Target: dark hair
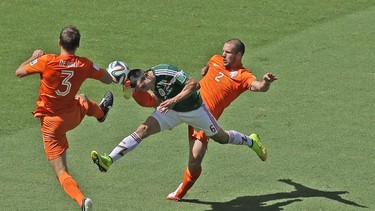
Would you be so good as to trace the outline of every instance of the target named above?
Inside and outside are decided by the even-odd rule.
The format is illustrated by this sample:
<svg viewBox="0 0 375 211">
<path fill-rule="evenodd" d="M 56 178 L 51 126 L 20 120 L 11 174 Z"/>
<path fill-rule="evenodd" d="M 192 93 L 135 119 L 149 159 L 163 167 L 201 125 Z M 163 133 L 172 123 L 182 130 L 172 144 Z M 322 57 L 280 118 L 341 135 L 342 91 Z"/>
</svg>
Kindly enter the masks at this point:
<svg viewBox="0 0 375 211">
<path fill-rule="evenodd" d="M 131 69 L 128 74 L 128 79 L 130 82 L 130 87 L 133 88 L 136 86 L 137 82 L 137 81 L 140 77 L 144 75 L 144 71 L 141 69 Z"/>
<path fill-rule="evenodd" d="M 80 33 L 78 29 L 74 26 L 70 25 L 63 28 L 60 33 L 60 41 L 61 45 L 64 49 L 69 51 L 74 50 L 78 48 L 80 43 Z"/>
<path fill-rule="evenodd" d="M 236 38 L 232 38 L 234 39 L 230 39 L 224 43 L 233 43 L 235 46 L 235 53 L 241 52 L 243 56 L 245 52 L 245 47 L 244 43 L 240 40 Z"/>
</svg>

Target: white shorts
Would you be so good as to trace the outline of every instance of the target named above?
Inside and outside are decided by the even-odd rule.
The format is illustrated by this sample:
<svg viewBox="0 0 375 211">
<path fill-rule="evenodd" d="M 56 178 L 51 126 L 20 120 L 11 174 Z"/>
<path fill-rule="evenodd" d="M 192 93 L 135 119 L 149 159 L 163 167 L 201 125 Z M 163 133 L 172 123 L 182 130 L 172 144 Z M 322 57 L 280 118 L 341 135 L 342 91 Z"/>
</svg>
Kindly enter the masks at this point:
<svg viewBox="0 0 375 211">
<path fill-rule="evenodd" d="M 202 106 L 196 110 L 185 112 L 178 112 L 171 109 L 166 113 L 162 113 L 158 108 L 151 116 L 153 117 L 158 121 L 161 129 L 161 131 L 169 129 L 170 130 L 179 125 L 185 123 L 194 127 L 198 131 L 203 130 L 208 137 L 212 136 L 218 133 L 220 127 L 217 121 L 203 103 Z"/>
</svg>

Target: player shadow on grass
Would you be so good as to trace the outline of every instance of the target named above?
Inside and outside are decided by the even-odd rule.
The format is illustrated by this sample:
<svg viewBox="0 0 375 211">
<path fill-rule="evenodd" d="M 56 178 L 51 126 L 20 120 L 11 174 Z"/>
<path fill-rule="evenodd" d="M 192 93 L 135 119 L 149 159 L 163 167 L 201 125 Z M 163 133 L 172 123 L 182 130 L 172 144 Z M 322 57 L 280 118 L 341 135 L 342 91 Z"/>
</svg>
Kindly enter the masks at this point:
<svg viewBox="0 0 375 211">
<path fill-rule="evenodd" d="M 216 211 L 223 210 L 227 211 L 252 210 L 257 210 L 276 211 L 283 210 L 283 207 L 293 203 L 303 201 L 303 198 L 319 197 L 324 198 L 330 199 L 349 205 L 364 208 L 369 208 L 367 207 L 348 200 L 342 198 L 340 195 L 348 193 L 347 191 L 323 191 L 316 189 L 310 188 L 298 183 L 294 182 L 290 179 L 281 179 L 277 181 L 279 181 L 294 186 L 296 190 L 291 192 L 282 192 L 263 195 L 255 196 L 247 196 L 239 197 L 233 200 L 226 202 L 211 202 L 201 201 L 194 199 L 183 199 L 182 202 L 193 203 L 206 204 L 211 205 L 211 210 Z M 271 204 L 273 200 L 277 200 L 276 203 Z"/>
</svg>

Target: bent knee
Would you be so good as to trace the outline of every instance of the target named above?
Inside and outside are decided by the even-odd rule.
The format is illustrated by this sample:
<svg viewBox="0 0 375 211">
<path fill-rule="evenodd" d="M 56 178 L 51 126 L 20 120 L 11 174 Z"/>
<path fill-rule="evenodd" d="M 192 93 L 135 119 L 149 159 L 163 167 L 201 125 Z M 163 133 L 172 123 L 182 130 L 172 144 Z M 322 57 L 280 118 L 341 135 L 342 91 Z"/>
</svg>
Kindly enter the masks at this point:
<svg viewBox="0 0 375 211">
<path fill-rule="evenodd" d="M 227 144 L 229 140 L 229 136 L 224 130 L 220 129 L 220 131 L 216 134 L 210 137 L 212 139 L 216 142 L 220 144 Z"/>
<path fill-rule="evenodd" d="M 135 132 L 141 137 L 139 138 L 145 138 L 149 136 L 150 134 L 151 136 L 152 127 L 144 124 L 142 124 L 139 126 L 138 127 Z"/>
<path fill-rule="evenodd" d="M 214 141 L 220 144 L 227 144 L 227 141 L 225 141 L 221 139 L 213 139 Z"/>
<path fill-rule="evenodd" d="M 220 144 L 227 144 L 228 142 L 228 137 L 224 136 L 216 135 L 209 138 L 213 139 L 215 142 L 216 142 Z"/>
<path fill-rule="evenodd" d="M 189 163 L 188 168 L 190 172 L 197 172 L 200 168 L 201 170 L 201 164 L 199 163 L 200 164 L 196 163 L 192 164 L 194 163 Z"/>
<path fill-rule="evenodd" d="M 189 159 L 189 161 L 188 165 L 190 169 L 198 169 L 202 166 L 201 165 L 203 158 L 203 156 L 195 158 L 192 159 Z"/>
</svg>

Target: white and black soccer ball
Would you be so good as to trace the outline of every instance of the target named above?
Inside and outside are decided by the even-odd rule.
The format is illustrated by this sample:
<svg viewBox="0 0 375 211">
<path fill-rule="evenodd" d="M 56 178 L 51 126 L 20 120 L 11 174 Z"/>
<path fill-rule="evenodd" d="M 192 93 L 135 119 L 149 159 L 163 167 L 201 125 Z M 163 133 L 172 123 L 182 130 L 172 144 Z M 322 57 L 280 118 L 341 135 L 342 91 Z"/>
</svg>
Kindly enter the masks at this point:
<svg viewBox="0 0 375 211">
<path fill-rule="evenodd" d="M 130 71 L 128 66 L 125 62 L 119 61 L 112 61 L 108 66 L 106 70 L 111 76 L 114 83 L 121 84 L 128 78 L 129 71 Z"/>
</svg>

